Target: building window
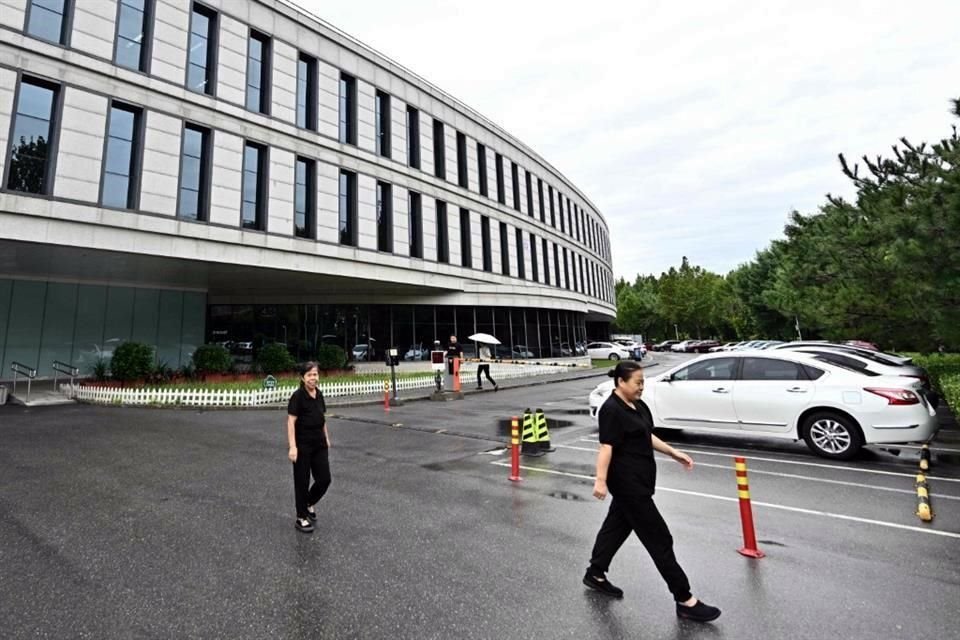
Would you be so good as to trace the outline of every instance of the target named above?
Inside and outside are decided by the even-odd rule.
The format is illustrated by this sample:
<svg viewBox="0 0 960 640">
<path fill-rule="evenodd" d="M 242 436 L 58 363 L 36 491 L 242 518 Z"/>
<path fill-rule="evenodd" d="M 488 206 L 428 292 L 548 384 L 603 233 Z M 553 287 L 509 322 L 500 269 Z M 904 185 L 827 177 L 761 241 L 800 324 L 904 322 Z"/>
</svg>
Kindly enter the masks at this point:
<svg viewBox="0 0 960 640">
<path fill-rule="evenodd" d="M 517 260 L 517 267 L 518 277 L 522 279 L 526 279 L 525 266 L 524 241 L 522 229 L 516 227 L 515 233 Z"/>
<path fill-rule="evenodd" d="M 564 197 L 558 190 L 557 195 L 557 206 L 559 215 L 560 225 L 560 229 L 561 233 L 566 233 L 565 217 L 563 203 Z"/>
<path fill-rule="evenodd" d="M 532 186 L 532 177 L 529 171 L 526 171 L 526 191 L 528 214 L 530 217 L 534 217 L 534 204 Z"/>
<path fill-rule="evenodd" d="M 56 130 L 55 116 L 59 90 L 58 86 L 24 77 L 21 82 L 12 132 L 7 188 L 25 193 L 48 194 L 52 192 L 50 188 L 53 135 Z"/>
<path fill-rule="evenodd" d="M 469 189 L 468 174 L 467 149 L 466 135 L 461 132 L 456 132 L 457 150 L 458 183 L 461 188 Z"/>
<path fill-rule="evenodd" d="M 545 212 L 546 210 L 544 202 L 544 197 L 543 184 L 542 180 L 538 178 L 537 182 L 538 184 L 538 195 L 539 203 L 540 219 L 542 223 L 546 223 L 546 216 Z"/>
<path fill-rule="evenodd" d="M 393 218 L 392 195 L 392 187 L 390 184 L 378 181 L 376 187 L 376 214 L 378 251 L 392 253 L 393 251 Z"/>
<path fill-rule="evenodd" d="M 217 40 L 217 14 L 204 6 L 194 3 L 192 11 L 190 40 L 188 57 L 187 88 L 193 91 L 214 96 Z"/>
<path fill-rule="evenodd" d="M 560 267 L 559 252 L 559 247 L 554 242 L 553 247 L 553 260 L 554 266 L 555 286 L 561 287 Z"/>
<path fill-rule="evenodd" d="M 547 286 L 551 284 L 549 265 L 549 245 L 548 241 L 545 237 L 542 242 L 543 268 L 544 282 Z"/>
<path fill-rule="evenodd" d="M 479 193 L 483 196 L 488 197 L 487 157 L 485 147 L 482 143 L 477 143 L 478 167 Z"/>
<path fill-rule="evenodd" d="M 579 253 L 576 257 L 579 268 L 579 289 L 580 293 L 586 293 L 585 288 L 584 271 L 584 267 L 583 258 Z"/>
<path fill-rule="evenodd" d="M 266 189 L 267 180 L 266 172 L 267 148 L 256 143 L 246 142 L 244 150 L 242 214 L 241 225 L 244 229 L 266 230 L 265 215 L 267 194 Z"/>
<path fill-rule="evenodd" d="M 356 79 L 347 74 L 341 72 L 339 88 L 339 139 L 340 143 L 357 145 L 356 124 L 357 117 L 356 104 Z"/>
<path fill-rule="evenodd" d="M 470 213 L 468 209 L 464 208 L 460 208 L 460 233 L 461 255 L 461 263 L 463 267 L 472 268 L 472 239 Z"/>
<path fill-rule="evenodd" d="M 500 241 L 501 265 L 502 274 L 509 276 L 510 274 L 510 258 L 508 234 L 507 224 L 503 222 L 499 222 L 499 229 L 500 233 L 499 237 Z"/>
<path fill-rule="evenodd" d="M 311 239 L 315 237 L 316 221 L 316 166 L 315 161 L 297 156 L 295 170 L 294 236 Z"/>
<path fill-rule="evenodd" d="M 421 167 L 420 152 L 419 111 L 415 108 L 408 105 L 406 111 L 407 137 L 408 159 L 408 164 L 413 168 L 419 169 Z"/>
<path fill-rule="evenodd" d="M 548 196 L 550 216 L 550 223 L 555 230 L 556 226 L 556 220 L 554 204 L 554 196 L 552 186 L 548 186 Z"/>
<path fill-rule="evenodd" d="M 270 110 L 270 37 L 251 29 L 248 40 L 246 106 L 248 110 L 265 114 L 269 114 Z"/>
<path fill-rule="evenodd" d="M 436 224 L 437 246 L 437 261 L 440 263 L 449 263 L 449 231 L 446 202 L 438 200 L 436 202 Z"/>
<path fill-rule="evenodd" d="M 150 17 L 150 5 L 153 0 L 120 0 L 117 27 L 117 36 L 114 60 L 115 64 L 128 68 L 145 72 L 147 71 L 149 31 L 151 22 Z"/>
<path fill-rule="evenodd" d="M 482 267 L 484 272 L 492 272 L 492 253 L 491 242 L 490 221 L 487 216 L 481 216 L 481 231 L 482 253 Z"/>
<path fill-rule="evenodd" d="M 531 274 L 534 282 L 539 282 L 539 270 L 537 250 L 537 238 L 532 232 L 529 237 L 530 242 L 531 264 Z"/>
<path fill-rule="evenodd" d="M 434 161 L 434 170 L 435 176 L 442 179 L 446 179 L 444 125 L 440 120 L 433 119 L 433 139 Z"/>
<path fill-rule="evenodd" d="M 421 194 L 411 191 L 409 194 L 409 238 L 410 256 L 416 258 L 423 258 L 423 252 L 422 201 Z"/>
<path fill-rule="evenodd" d="M 210 146 L 210 130 L 192 125 L 186 125 L 183 133 L 178 216 L 184 219 L 201 221 L 206 220 L 209 200 L 210 170 L 211 151 Z"/>
<path fill-rule="evenodd" d="M 140 172 L 136 169 L 140 160 L 141 149 L 140 136 L 141 109 L 113 103 L 110 108 L 103 176 L 103 187 L 101 201 L 103 206 L 127 209 L 137 208 L 138 178 Z"/>
<path fill-rule="evenodd" d="M 505 190 L 504 179 L 503 158 L 498 152 L 495 156 L 496 183 L 497 193 L 497 201 L 501 204 L 505 204 Z"/>
<path fill-rule="evenodd" d="M 298 59 L 297 82 L 297 126 L 306 129 L 316 131 L 318 127 L 317 107 L 318 99 L 318 71 L 316 59 L 304 53 L 300 53 Z"/>
<path fill-rule="evenodd" d="M 339 241 L 340 245 L 357 246 L 357 175 L 352 172 L 341 170 L 339 178 Z"/>
<path fill-rule="evenodd" d="M 28 9 L 27 33 L 32 36 L 55 43 L 63 45 L 67 44 L 68 24 L 68 18 L 70 7 L 70 0 L 31 0 Z"/>
<path fill-rule="evenodd" d="M 519 169 L 517 164 L 511 161 L 512 183 L 513 187 L 512 191 L 513 199 L 513 208 L 517 211 L 521 211 L 521 196 L 519 178 Z"/>
<path fill-rule="evenodd" d="M 563 248 L 563 262 L 564 276 L 565 288 L 569 290 L 571 289 L 570 272 L 569 267 L 568 252 L 566 248 Z"/>
<path fill-rule="evenodd" d="M 375 95 L 376 142 L 376 153 L 381 156 L 386 158 L 390 158 L 392 154 L 391 143 L 391 113 L 390 98 L 389 94 L 378 90 Z"/>
</svg>

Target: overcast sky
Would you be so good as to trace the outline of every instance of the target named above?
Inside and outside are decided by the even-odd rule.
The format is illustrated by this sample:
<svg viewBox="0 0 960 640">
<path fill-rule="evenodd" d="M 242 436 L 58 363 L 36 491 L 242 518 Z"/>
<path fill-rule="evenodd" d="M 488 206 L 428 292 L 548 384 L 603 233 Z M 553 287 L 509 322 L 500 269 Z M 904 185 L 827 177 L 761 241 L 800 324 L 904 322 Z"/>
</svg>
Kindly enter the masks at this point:
<svg viewBox="0 0 960 640">
<path fill-rule="evenodd" d="M 632 280 L 638 273 L 660 273 L 687 256 L 694 263 L 722 274 L 751 258 L 781 233 L 790 211 L 814 212 L 829 193 L 851 196 L 852 190 L 838 167 L 837 152 L 853 157 L 886 153 L 897 139 L 939 140 L 950 132 L 949 99 L 960 95 L 960 1 L 718 1 L 652 2 L 645 0 L 584 2 L 515 0 L 459 1 L 399 0 L 294 0 L 306 8 L 469 105 L 530 146 L 566 176 L 601 210 L 611 228 L 615 274 Z"/>
</svg>

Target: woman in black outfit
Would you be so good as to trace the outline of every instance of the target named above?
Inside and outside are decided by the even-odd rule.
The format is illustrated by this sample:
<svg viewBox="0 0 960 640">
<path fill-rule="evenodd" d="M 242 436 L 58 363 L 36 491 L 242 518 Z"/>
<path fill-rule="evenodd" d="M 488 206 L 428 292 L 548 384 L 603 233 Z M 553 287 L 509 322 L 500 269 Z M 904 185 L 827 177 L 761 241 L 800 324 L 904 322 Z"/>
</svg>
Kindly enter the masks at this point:
<svg viewBox="0 0 960 640">
<path fill-rule="evenodd" d="M 317 518 L 314 506 L 323 496 L 331 483 L 328 456 L 330 442 L 325 420 L 325 404 L 323 396 L 318 387 L 319 373 L 317 363 L 307 362 L 302 370 L 300 387 L 292 395 L 288 403 L 287 434 L 289 450 L 288 456 L 293 465 L 296 510 L 297 516 L 295 527 L 303 533 L 313 533 L 313 523 Z M 308 489 L 311 472 L 314 480 L 313 486 Z"/>
<path fill-rule="evenodd" d="M 635 361 L 621 361 L 609 374 L 615 381 L 614 391 L 601 408 L 598 415 L 600 450 L 598 454 L 594 496 L 601 500 L 606 498 L 608 491 L 613 497 L 607 516 L 596 538 L 590 565 L 583 579 L 585 585 L 604 594 L 620 598 L 624 592 L 608 581 L 605 575 L 614 556 L 632 531 L 636 534 L 650 555 L 676 601 L 676 612 L 679 617 L 701 622 L 711 621 L 720 616 L 720 610 L 699 600 L 692 595 L 687 577 L 674 556 L 672 537 L 653 500 L 656 476 L 655 450 L 667 455 L 688 469 L 692 469 L 694 461 L 686 454 L 677 450 L 653 435 L 652 414 L 640 398 L 644 387 L 643 369 Z"/>
</svg>

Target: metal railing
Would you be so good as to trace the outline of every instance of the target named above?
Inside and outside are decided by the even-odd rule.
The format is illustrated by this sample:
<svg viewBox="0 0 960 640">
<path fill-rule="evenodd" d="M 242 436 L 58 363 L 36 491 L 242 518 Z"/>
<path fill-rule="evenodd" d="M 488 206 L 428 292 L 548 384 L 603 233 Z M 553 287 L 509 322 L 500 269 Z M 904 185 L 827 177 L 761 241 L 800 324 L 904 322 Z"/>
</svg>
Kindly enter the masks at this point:
<svg viewBox="0 0 960 640">
<path fill-rule="evenodd" d="M 15 361 L 11 363 L 11 369 L 13 372 L 13 394 L 16 395 L 17 376 L 20 375 L 26 376 L 28 383 L 28 389 L 26 398 L 26 402 L 29 402 L 32 381 L 37 375 L 37 369 L 29 367 L 21 363 Z"/>
<path fill-rule="evenodd" d="M 52 364 L 52 368 L 54 372 L 54 390 L 58 389 L 57 380 L 58 382 L 58 375 L 62 373 L 69 376 L 71 388 L 75 387 L 75 379 L 79 374 L 79 368 L 71 366 L 70 364 L 55 360 Z"/>
</svg>

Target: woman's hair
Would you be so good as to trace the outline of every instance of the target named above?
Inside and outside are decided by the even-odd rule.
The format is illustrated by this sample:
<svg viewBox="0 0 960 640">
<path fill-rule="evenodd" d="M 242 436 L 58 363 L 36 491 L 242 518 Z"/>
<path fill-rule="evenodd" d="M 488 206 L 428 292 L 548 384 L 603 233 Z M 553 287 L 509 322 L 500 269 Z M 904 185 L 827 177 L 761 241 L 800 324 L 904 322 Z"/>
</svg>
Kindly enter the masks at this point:
<svg viewBox="0 0 960 640">
<path fill-rule="evenodd" d="M 318 363 L 311 361 L 303 363 L 299 370 L 300 386 L 303 387 L 304 383 L 303 378 L 310 370 L 315 369 L 319 370 Z"/>
<path fill-rule="evenodd" d="M 635 361 L 631 360 L 621 360 L 616 366 L 608 371 L 608 376 L 614 379 L 615 385 L 618 385 L 620 380 L 625 380 L 629 378 L 637 371 L 642 369 L 641 365 Z"/>
</svg>

